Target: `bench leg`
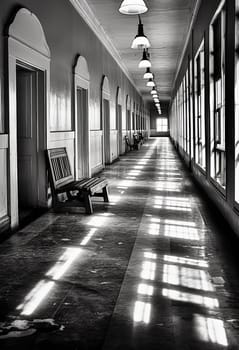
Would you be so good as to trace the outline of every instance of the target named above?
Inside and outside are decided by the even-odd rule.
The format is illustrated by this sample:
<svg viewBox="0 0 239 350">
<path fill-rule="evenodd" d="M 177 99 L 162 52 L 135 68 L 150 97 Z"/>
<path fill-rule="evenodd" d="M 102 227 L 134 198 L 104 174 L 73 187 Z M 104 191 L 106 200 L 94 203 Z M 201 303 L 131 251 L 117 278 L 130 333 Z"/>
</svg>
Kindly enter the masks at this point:
<svg viewBox="0 0 239 350">
<path fill-rule="evenodd" d="M 57 205 L 58 201 L 57 194 L 52 194 L 52 206 L 54 209 Z"/>
<path fill-rule="evenodd" d="M 102 191 L 103 193 L 104 202 L 109 202 L 108 194 L 108 190 L 107 186 L 105 186 Z"/>
<path fill-rule="evenodd" d="M 83 193 L 85 207 L 87 215 L 88 214 L 92 214 L 93 212 L 93 210 L 91 200 L 90 194 L 86 192 Z"/>
<path fill-rule="evenodd" d="M 73 198 L 73 197 L 70 192 L 71 191 L 67 191 L 66 194 L 67 194 L 67 198 L 68 200 L 72 200 Z"/>
</svg>

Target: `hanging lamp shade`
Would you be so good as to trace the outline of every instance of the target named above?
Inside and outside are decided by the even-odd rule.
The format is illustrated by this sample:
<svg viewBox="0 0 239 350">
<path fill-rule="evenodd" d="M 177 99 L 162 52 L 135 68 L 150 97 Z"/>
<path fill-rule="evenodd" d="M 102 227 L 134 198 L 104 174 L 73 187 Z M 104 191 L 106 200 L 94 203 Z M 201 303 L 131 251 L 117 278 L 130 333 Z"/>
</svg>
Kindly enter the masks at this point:
<svg viewBox="0 0 239 350">
<path fill-rule="evenodd" d="M 150 70 L 150 68 L 147 68 L 145 73 L 144 74 L 143 78 L 145 79 L 149 79 L 152 78 L 153 80 L 153 74 Z"/>
<path fill-rule="evenodd" d="M 157 95 L 157 89 L 156 91 L 155 87 L 153 87 L 150 93 L 153 95 Z"/>
<path fill-rule="evenodd" d="M 141 21 L 140 16 L 139 17 L 138 32 L 133 41 L 131 47 L 133 49 L 137 49 L 148 48 L 150 47 L 150 43 L 148 39 L 144 34 L 143 25 Z"/>
<path fill-rule="evenodd" d="M 142 0 L 124 0 L 121 4 L 120 9 L 119 7 L 119 12 L 123 14 L 130 15 L 135 15 L 145 13 L 148 9 L 144 1 Z"/>
<path fill-rule="evenodd" d="M 140 62 L 139 63 L 138 67 L 141 68 L 149 68 L 151 67 L 151 63 L 148 57 L 148 53 L 147 53 L 146 49 L 144 49 L 142 58 Z"/>
<path fill-rule="evenodd" d="M 147 83 L 146 85 L 149 87 L 154 87 L 155 85 L 155 84 L 152 78 L 150 78 Z"/>
</svg>

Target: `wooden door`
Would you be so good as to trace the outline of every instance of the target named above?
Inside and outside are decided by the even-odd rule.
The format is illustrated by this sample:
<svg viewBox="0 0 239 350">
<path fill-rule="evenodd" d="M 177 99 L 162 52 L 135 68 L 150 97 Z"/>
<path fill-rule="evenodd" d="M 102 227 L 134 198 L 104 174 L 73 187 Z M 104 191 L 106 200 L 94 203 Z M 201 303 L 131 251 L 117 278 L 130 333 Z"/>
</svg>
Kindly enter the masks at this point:
<svg viewBox="0 0 239 350">
<path fill-rule="evenodd" d="M 18 196 L 19 210 L 26 208 L 35 208 L 38 204 L 38 183 L 37 144 L 38 140 L 37 135 L 37 76 L 36 72 L 24 69 L 25 68 L 17 68 L 16 82 L 17 90 L 17 148 L 18 170 Z"/>
<path fill-rule="evenodd" d="M 127 110 L 127 134 L 130 138 L 131 123 L 131 114 L 130 110 Z"/>
<path fill-rule="evenodd" d="M 103 109 L 104 127 L 104 147 L 105 163 L 108 164 L 110 163 L 110 111 L 109 100 L 105 99 L 103 99 Z"/>
<path fill-rule="evenodd" d="M 117 105 L 117 122 L 118 136 L 119 154 L 122 154 L 122 107 L 121 105 Z"/>
</svg>

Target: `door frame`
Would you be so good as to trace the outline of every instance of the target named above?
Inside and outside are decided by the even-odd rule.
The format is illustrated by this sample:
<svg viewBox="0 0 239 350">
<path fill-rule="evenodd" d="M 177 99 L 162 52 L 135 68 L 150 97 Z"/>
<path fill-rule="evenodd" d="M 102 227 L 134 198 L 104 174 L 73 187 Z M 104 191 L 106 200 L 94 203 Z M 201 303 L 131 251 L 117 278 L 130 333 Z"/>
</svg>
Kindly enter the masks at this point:
<svg viewBox="0 0 239 350">
<path fill-rule="evenodd" d="M 47 148 L 47 144 L 49 132 L 49 106 L 50 84 L 50 53 L 41 24 L 36 16 L 27 9 L 23 8 L 17 12 L 12 23 L 9 28 L 7 41 L 8 47 L 8 117 L 9 139 L 9 209 L 12 229 L 19 225 L 18 200 L 18 189 L 17 166 L 17 120 L 16 97 L 16 69 L 18 63 L 28 65 L 44 72 L 44 83 L 45 87 L 44 96 L 45 103 L 44 110 L 44 148 Z M 39 206 L 47 207 L 47 189 L 48 185 L 46 175 L 39 184 Z"/>
<path fill-rule="evenodd" d="M 31 195 L 31 199 L 33 201 L 30 207 L 37 208 L 39 204 L 39 199 L 41 194 L 39 190 L 39 181 L 41 178 L 40 171 L 40 167 L 39 150 L 44 146 L 42 140 L 41 134 L 44 130 L 44 119 L 41 118 L 42 114 L 39 106 L 44 106 L 44 86 L 42 86 L 42 80 L 44 73 L 43 71 L 37 70 L 30 66 L 25 65 L 21 62 L 17 61 L 16 84 L 17 87 L 19 76 L 18 78 L 19 69 L 21 73 L 23 68 L 25 76 L 27 74 L 28 79 L 30 75 L 31 84 L 30 82 L 31 89 L 30 94 L 33 98 L 31 101 L 31 137 L 28 133 L 27 139 L 32 138 L 34 150 L 32 154 L 35 161 L 32 169 L 36 168 L 35 169 L 35 177 L 32 181 L 33 188 L 30 183 L 30 179 L 27 179 L 27 183 L 29 184 L 29 188 Z M 17 111 L 17 160 L 19 163 L 19 148 L 18 150 L 19 142 L 19 125 L 24 122 L 23 120 L 25 112 L 19 114 Z M 19 99 L 20 100 L 25 97 L 25 93 L 19 98 L 17 95 L 17 104 Z M 22 145 L 22 142 L 26 141 L 26 136 L 21 138 L 20 144 Z M 20 162 L 20 168 L 24 169 L 25 166 L 24 163 Z M 19 202 L 19 182 L 18 183 L 18 204 Z M 19 165 L 17 175 L 19 180 Z M 24 159 L 25 154 L 21 154 Z M 21 210 L 20 206 L 18 210 Z"/>
<path fill-rule="evenodd" d="M 131 99 L 129 95 L 127 95 L 126 98 L 126 134 L 130 137 L 131 133 L 130 135 L 131 123 Z"/>
<path fill-rule="evenodd" d="M 77 98 L 77 89 L 80 88 L 87 90 L 87 99 L 86 104 L 87 116 L 84 121 L 83 125 L 86 138 L 86 150 L 85 148 L 86 153 L 84 161 L 84 170 L 85 172 L 84 176 L 91 176 L 90 157 L 90 136 L 89 113 L 89 100 L 90 82 L 90 78 L 87 61 L 83 56 L 78 55 L 76 61 L 74 68 L 74 105 L 75 119 L 74 117 L 75 125 L 75 170 L 76 178 L 78 178 L 78 159 L 79 155 L 78 140 L 78 126 L 79 124 L 77 116 L 78 115 Z"/>
<path fill-rule="evenodd" d="M 122 95 L 121 88 L 119 87 L 117 88 L 116 99 L 116 119 L 117 135 L 117 139 L 118 139 L 117 143 L 118 151 L 118 155 L 122 154 Z M 121 113 L 119 116 L 119 105 L 121 108 Z"/>
<path fill-rule="evenodd" d="M 102 82 L 101 93 L 101 116 L 103 132 L 103 160 L 104 164 L 110 163 L 111 162 L 110 141 L 110 116 L 111 112 L 110 99 L 110 92 L 109 81 L 107 77 L 108 76 L 103 76 Z M 109 112 L 108 119 L 109 117 L 108 123 L 108 125 L 105 119 L 104 100 L 107 100 L 109 104 Z M 106 154 L 106 150 L 107 152 L 107 157 Z"/>
</svg>

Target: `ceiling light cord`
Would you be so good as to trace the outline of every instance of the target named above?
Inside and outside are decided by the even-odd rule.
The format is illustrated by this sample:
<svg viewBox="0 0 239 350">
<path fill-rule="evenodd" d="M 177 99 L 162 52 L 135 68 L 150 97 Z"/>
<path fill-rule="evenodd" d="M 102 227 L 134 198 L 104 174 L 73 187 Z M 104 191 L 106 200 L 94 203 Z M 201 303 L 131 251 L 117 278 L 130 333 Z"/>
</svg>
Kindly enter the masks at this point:
<svg viewBox="0 0 239 350">
<path fill-rule="evenodd" d="M 153 74 L 150 70 L 151 65 L 150 56 L 148 49 L 151 45 L 147 37 L 144 33 L 143 25 L 140 14 L 144 13 L 148 11 L 148 9 L 144 1 L 145 0 L 123 0 L 119 9 L 120 13 L 128 15 L 138 15 L 138 30 L 137 34 L 134 39 L 131 46 L 132 49 L 143 49 L 142 59 L 139 63 L 138 68 L 146 68 L 146 72 L 144 74 L 143 78 L 148 79 L 147 86 L 152 87 L 151 93 L 155 98 L 155 103 L 158 108 L 159 106 L 159 114 L 161 114 L 160 106 L 158 98 L 158 92 L 155 87 L 156 87 Z"/>
</svg>

